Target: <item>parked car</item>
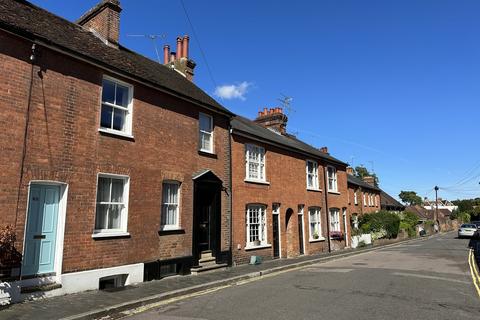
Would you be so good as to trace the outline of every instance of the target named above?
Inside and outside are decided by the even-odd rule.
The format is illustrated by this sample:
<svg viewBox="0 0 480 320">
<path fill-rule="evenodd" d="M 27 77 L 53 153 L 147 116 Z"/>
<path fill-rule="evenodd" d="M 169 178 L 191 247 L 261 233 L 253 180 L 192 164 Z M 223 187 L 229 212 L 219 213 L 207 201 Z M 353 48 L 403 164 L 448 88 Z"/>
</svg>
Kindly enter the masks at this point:
<svg viewBox="0 0 480 320">
<path fill-rule="evenodd" d="M 462 224 L 459 229 L 458 232 L 458 238 L 467 237 L 473 237 L 475 234 L 477 230 L 477 226 L 474 224 L 468 223 L 470 224 Z"/>
</svg>

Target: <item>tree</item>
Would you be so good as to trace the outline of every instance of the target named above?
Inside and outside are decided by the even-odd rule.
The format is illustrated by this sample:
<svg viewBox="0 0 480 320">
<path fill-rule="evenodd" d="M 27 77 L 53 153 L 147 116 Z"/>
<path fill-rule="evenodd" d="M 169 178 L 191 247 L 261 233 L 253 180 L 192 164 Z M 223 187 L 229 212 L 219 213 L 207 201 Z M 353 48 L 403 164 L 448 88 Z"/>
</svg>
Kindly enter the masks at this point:
<svg viewBox="0 0 480 320">
<path fill-rule="evenodd" d="M 423 204 L 422 203 L 422 198 L 415 193 L 417 192 L 411 191 L 401 191 L 399 195 L 399 197 L 403 203 L 404 203 L 410 206 L 419 205 Z"/>
<path fill-rule="evenodd" d="M 355 176 L 363 180 L 364 177 L 370 176 L 374 177 L 374 183 L 375 187 L 378 187 L 379 183 L 379 180 L 376 174 L 372 172 L 369 172 L 367 168 L 365 166 L 361 165 L 354 168 L 354 172 Z"/>
</svg>

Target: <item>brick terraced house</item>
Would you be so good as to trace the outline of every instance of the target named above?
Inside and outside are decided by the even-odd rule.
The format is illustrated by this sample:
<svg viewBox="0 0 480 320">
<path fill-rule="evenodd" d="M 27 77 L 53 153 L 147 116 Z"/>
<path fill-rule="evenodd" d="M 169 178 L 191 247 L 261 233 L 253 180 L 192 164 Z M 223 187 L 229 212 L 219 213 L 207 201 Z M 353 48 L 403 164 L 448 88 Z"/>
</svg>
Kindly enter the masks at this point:
<svg viewBox="0 0 480 320">
<path fill-rule="evenodd" d="M 22 255 L 21 268 L 13 269 L 11 275 L 17 279 L 14 290 L 25 292 L 35 291 L 38 286 L 49 286 L 51 295 L 129 284 L 162 277 L 167 274 L 194 272 L 225 265 L 231 261 L 230 220 L 230 167 L 229 130 L 231 113 L 191 82 L 195 64 L 188 56 L 188 37 L 178 38 L 176 53 L 165 47 L 165 66 L 144 57 L 118 44 L 121 8 L 118 0 L 103 0 L 74 23 L 50 13 L 26 1 L 18 0 L 0 0 L 0 99 L 1 103 L 0 164 L 0 224 L 13 226 L 17 234 L 16 248 Z"/>
<path fill-rule="evenodd" d="M 329 155 L 326 147 L 317 149 L 297 139 L 286 132 L 287 117 L 280 108 L 264 109 L 254 121 L 238 116 L 232 120 L 232 180 L 233 202 L 232 218 L 233 222 L 233 247 L 232 251 L 234 263 L 239 264 L 250 262 L 250 256 L 258 256 L 265 260 L 279 258 L 293 257 L 304 254 L 313 254 L 328 251 L 330 245 L 332 250 L 343 248 L 348 243 L 349 233 L 348 229 L 349 217 L 347 210 L 347 179 L 346 170 L 347 164 Z"/>
<path fill-rule="evenodd" d="M 362 215 L 379 211 L 381 207 L 381 191 L 374 183 L 374 177 L 370 176 L 365 177 L 362 179 L 354 176 L 353 168 L 349 167 L 347 169 L 348 193 L 348 210 L 351 216 L 353 226 L 358 227 L 358 217 L 362 216 Z"/>
</svg>

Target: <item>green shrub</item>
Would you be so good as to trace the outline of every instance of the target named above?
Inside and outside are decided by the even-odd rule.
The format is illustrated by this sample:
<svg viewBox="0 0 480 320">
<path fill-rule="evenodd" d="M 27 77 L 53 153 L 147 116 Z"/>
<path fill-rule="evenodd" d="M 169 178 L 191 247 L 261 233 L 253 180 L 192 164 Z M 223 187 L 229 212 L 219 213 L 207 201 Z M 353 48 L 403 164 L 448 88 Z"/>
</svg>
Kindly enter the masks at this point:
<svg viewBox="0 0 480 320">
<path fill-rule="evenodd" d="M 365 233 L 373 233 L 384 232 L 386 238 L 396 238 L 398 234 L 399 230 L 400 223 L 400 219 L 398 215 L 383 210 L 375 213 L 367 214 L 360 218 L 360 229 Z"/>
<path fill-rule="evenodd" d="M 401 214 L 400 218 L 401 220 L 400 225 L 400 229 L 405 230 L 408 234 L 409 237 L 413 237 L 416 236 L 416 226 L 418 223 L 418 217 L 415 213 L 407 211 L 406 211 Z"/>
</svg>

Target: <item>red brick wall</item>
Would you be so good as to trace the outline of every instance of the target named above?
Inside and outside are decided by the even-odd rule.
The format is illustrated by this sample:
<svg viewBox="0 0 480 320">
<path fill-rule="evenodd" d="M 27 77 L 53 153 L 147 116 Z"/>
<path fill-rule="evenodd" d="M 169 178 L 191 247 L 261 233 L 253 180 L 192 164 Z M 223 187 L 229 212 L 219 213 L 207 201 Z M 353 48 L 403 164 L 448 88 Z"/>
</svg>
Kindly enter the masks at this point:
<svg viewBox="0 0 480 320">
<path fill-rule="evenodd" d="M 251 255 L 261 256 L 265 259 L 273 259 L 273 247 L 246 251 L 246 227 L 245 223 L 246 205 L 252 203 L 261 203 L 267 205 L 267 237 L 269 245 L 273 243 L 272 222 L 272 203 L 280 203 L 281 257 L 291 257 L 299 255 L 298 214 L 298 205 L 304 204 L 304 220 L 305 254 L 313 254 L 328 251 L 327 241 L 309 242 L 309 227 L 308 208 L 312 206 L 321 207 L 321 219 L 322 235 L 326 238 L 327 230 L 325 205 L 324 167 L 319 160 L 319 183 L 322 191 L 308 191 L 306 187 L 306 157 L 265 144 L 252 142 L 265 148 L 266 166 L 266 180 L 270 183 L 267 185 L 245 182 L 245 144 L 252 141 L 234 134 L 232 138 L 233 186 L 233 257 L 235 262 L 239 264 L 248 262 Z M 342 208 L 347 207 L 347 185 L 345 167 L 337 166 L 338 184 L 339 194 L 328 193 L 329 208 L 336 207 L 340 209 L 340 220 L 342 213 Z M 289 207 L 294 211 L 286 227 L 286 212 Z M 344 242 L 332 241 L 337 249 L 344 246 Z M 341 228 L 344 232 L 343 223 L 341 219 Z"/>
<path fill-rule="evenodd" d="M 38 57 L 34 69 L 30 117 L 23 179 L 20 187 L 18 211 L 16 207 L 31 68 L 28 58 L 31 52 L 31 44 L 0 32 L 0 67 L 0 100 L 2 107 L 0 123 L 4 129 L 0 133 L 0 200 L 2 204 L 0 224 L 14 224 L 17 216 L 18 249 L 22 248 L 26 212 L 28 185 L 31 180 L 52 180 L 68 183 L 68 199 L 66 216 L 63 271 L 68 272 L 191 255 L 192 237 L 193 186 L 192 175 L 202 169 L 210 169 L 223 181 L 223 185 L 229 189 L 228 117 L 213 114 L 216 158 L 198 155 L 198 113 L 208 111 L 126 79 L 120 79 L 134 85 L 133 118 L 133 140 L 99 133 L 102 70 L 37 46 Z M 128 230 L 131 238 L 96 240 L 92 239 L 95 218 L 96 182 L 98 172 L 130 175 L 130 187 L 128 217 Z M 182 181 L 180 223 L 186 234 L 159 236 L 162 180 L 172 178 Z M 222 192 L 222 250 L 229 250 L 229 196 Z"/>
<path fill-rule="evenodd" d="M 359 217 L 365 214 L 372 213 L 380 210 L 380 192 L 375 190 L 366 189 L 362 189 L 361 187 L 352 184 L 348 184 L 349 203 L 348 210 L 351 215 L 355 214 Z M 368 194 L 372 194 L 376 199 L 376 206 L 375 201 L 371 207 L 368 203 Z M 354 198 L 354 194 L 355 190 L 357 193 L 357 205 L 355 205 Z M 366 201 L 364 204 L 363 197 L 364 192 L 366 195 Z"/>
</svg>

